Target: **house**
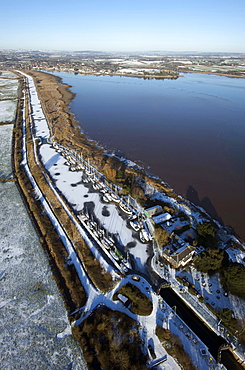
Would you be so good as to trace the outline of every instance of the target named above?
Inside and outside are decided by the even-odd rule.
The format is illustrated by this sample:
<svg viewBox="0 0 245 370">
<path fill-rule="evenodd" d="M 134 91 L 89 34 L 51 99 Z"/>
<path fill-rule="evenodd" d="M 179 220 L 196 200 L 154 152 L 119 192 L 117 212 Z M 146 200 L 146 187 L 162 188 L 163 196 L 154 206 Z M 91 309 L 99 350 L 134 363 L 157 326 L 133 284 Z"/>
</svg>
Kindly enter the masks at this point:
<svg viewBox="0 0 245 370">
<path fill-rule="evenodd" d="M 164 258 L 175 268 L 183 267 L 192 260 L 194 253 L 195 255 L 196 248 L 192 246 L 191 246 L 182 239 L 176 235 L 172 234 L 170 243 L 166 246 L 162 252 L 162 257 Z"/>
<path fill-rule="evenodd" d="M 162 256 L 175 268 L 183 267 L 192 260 L 193 256 L 195 252 L 195 247 L 188 245 L 183 247 L 182 247 L 176 251 L 173 251 L 169 248 L 165 248 L 163 251 Z"/>
<path fill-rule="evenodd" d="M 157 215 L 161 213 L 162 213 L 163 210 L 161 206 L 159 205 L 155 205 L 157 206 L 154 206 L 144 210 L 144 214 L 148 217 L 153 217 L 151 216 Z"/>
</svg>

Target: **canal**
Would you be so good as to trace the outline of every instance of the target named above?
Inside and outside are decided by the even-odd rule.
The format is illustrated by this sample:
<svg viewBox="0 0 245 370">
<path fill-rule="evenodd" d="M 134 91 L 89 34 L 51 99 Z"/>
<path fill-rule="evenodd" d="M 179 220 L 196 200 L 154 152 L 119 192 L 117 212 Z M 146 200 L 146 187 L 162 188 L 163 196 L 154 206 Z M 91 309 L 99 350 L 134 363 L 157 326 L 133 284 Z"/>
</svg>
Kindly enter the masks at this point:
<svg viewBox="0 0 245 370">
<path fill-rule="evenodd" d="M 215 359 L 217 359 L 219 347 L 226 342 L 223 338 L 217 335 L 208 328 L 186 305 L 171 289 L 167 288 L 168 289 L 160 289 L 160 295 L 170 307 L 176 306 L 176 312 L 178 315 L 189 327 L 200 339 L 209 349 L 210 352 Z M 222 352 L 221 360 L 222 362 L 228 370 L 245 370 L 237 362 L 234 358 L 229 350 L 227 350 Z"/>
</svg>

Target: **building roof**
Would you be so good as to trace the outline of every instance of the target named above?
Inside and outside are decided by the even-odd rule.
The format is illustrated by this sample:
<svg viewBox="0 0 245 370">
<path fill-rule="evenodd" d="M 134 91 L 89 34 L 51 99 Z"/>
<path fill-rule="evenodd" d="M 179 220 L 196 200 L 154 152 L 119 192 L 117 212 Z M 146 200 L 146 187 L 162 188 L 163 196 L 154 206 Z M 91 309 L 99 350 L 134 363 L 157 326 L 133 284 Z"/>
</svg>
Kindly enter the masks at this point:
<svg viewBox="0 0 245 370">
<path fill-rule="evenodd" d="M 150 217 L 158 213 L 161 213 L 163 210 L 161 206 L 159 205 L 155 205 L 155 206 L 145 209 L 144 212 L 148 217 Z"/>
<path fill-rule="evenodd" d="M 156 216 L 153 216 L 152 219 L 154 220 L 155 224 L 158 224 L 166 221 L 170 219 L 171 219 L 171 215 L 167 212 L 166 213 L 162 213 Z"/>
</svg>

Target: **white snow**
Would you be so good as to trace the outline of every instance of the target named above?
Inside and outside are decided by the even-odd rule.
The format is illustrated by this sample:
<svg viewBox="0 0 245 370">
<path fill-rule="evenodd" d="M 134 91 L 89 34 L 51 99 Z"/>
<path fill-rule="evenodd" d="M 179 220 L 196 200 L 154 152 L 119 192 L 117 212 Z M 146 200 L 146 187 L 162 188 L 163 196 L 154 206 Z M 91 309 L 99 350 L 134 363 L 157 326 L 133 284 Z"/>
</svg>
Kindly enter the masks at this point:
<svg viewBox="0 0 245 370">
<path fill-rule="evenodd" d="M 0 71 L 0 122 L 12 122 L 15 118 L 17 102 L 17 97 L 18 81 L 13 73 L 7 71 L 3 71 L 2 74 Z"/>
<path fill-rule="evenodd" d="M 11 122 L 14 120 L 16 111 L 16 101 L 10 100 L 2 100 L 4 101 L 0 101 L 0 122 Z"/>
</svg>

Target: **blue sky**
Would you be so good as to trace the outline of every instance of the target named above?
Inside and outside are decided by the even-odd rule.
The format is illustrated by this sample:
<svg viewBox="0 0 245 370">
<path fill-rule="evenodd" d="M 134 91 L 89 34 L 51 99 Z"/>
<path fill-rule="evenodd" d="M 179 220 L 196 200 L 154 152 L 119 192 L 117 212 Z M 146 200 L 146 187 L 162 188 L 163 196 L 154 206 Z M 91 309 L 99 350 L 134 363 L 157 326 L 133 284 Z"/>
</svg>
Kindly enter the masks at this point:
<svg viewBox="0 0 245 370">
<path fill-rule="evenodd" d="M 147 0 L 113 0 L 72 0 L 68 1 L 46 0 L 22 0 L 2 1 L 0 15 L 0 49 L 31 49 L 54 50 L 90 50 L 113 51 L 151 51 L 155 50 L 172 51 L 245 52 L 245 0 Z"/>
</svg>

